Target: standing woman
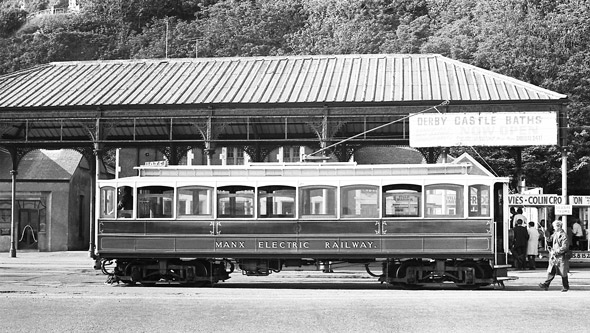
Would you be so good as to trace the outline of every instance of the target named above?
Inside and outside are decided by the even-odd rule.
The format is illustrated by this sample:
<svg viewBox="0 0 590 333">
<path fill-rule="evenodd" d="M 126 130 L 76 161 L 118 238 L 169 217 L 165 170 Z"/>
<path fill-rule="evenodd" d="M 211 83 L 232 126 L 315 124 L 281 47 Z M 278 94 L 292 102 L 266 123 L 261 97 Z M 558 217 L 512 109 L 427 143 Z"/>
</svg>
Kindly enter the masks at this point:
<svg viewBox="0 0 590 333">
<path fill-rule="evenodd" d="M 535 258 L 538 254 L 539 238 L 539 232 L 534 222 L 531 221 L 527 230 L 529 235 L 526 252 L 527 256 L 527 265 L 529 270 L 535 270 L 536 268 Z"/>
</svg>

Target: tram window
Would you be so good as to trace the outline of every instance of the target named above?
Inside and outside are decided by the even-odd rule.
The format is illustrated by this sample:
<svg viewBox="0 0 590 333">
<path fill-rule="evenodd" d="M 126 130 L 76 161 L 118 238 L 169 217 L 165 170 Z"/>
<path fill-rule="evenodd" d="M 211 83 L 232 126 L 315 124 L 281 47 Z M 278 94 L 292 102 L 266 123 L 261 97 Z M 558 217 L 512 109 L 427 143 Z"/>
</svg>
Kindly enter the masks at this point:
<svg viewBox="0 0 590 333">
<path fill-rule="evenodd" d="M 194 187 L 183 187 L 178 189 L 177 215 L 178 217 L 195 216 L 212 216 L 212 189 L 205 187 Z"/>
<path fill-rule="evenodd" d="M 258 216 L 262 218 L 270 218 L 274 217 L 285 218 L 290 218 L 295 217 L 294 211 L 295 207 L 295 196 L 296 192 L 294 187 L 280 186 L 267 186 L 258 188 L 259 207 L 258 205 Z"/>
<path fill-rule="evenodd" d="M 354 186 L 346 186 L 341 189 L 341 217 L 363 217 L 367 218 L 378 217 L 378 186 L 360 185 L 356 185 Z"/>
<path fill-rule="evenodd" d="M 114 218 L 115 216 L 115 187 L 102 187 L 100 190 L 100 218 Z"/>
<path fill-rule="evenodd" d="M 254 217 L 254 190 L 252 187 L 242 186 L 228 186 L 218 188 L 217 193 L 217 209 L 218 217 L 227 218 L 237 218 Z"/>
<path fill-rule="evenodd" d="M 425 187 L 426 199 L 426 211 L 425 213 L 426 217 L 463 217 L 463 186 L 448 184 L 439 184 L 435 185 L 430 185 Z"/>
<path fill-rule="evenodd" d="M 470 185 L 469 188 L 469 217 L 475 217 L 479 216 L 484 217 L 490 217 L 490 187 L 486 185 Z"/>
<path fill-rule="evenodd" d="M 138 202 L 138 218 L 171 218 L 172 214 L 173 188 L 164 186 L 149 186 L 138 188 L 137 196 Z"/>
<path fill-rule="evenodd" d="M 418 217 L 421 215 L 420 210 L 422 187 L 418 185 L 406 184 L 398 184 L 394 185 L 383 186 L 383 193 L 384 217 Z"/>
<path fill-rule="evenodd" d="M 329 186 L 322 187 L 318 186 L 311 187 L 300 188 L 300 202 L 301 216 L 335 216 L 336 210 L 336 188 Z"/>
<path fill-rule="evenodd" d="M 128 186 L 122 186 L 118 188 L 117 197 L 117 218 L 131 218 L 133 213 L 133 202 L 132 187 Z"/>
</svg>

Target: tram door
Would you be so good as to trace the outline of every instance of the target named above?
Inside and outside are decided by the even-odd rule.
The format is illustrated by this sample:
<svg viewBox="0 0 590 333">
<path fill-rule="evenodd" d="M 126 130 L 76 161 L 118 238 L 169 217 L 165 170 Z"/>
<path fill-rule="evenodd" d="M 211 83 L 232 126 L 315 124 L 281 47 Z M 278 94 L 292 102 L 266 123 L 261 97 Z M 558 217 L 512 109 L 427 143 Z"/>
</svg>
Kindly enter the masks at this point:
<svg viewBox="0 0 590 333">
<path fill-rule="evenodd" d="M 19 212 L 18 235 L 17 234 L 18 245 L 18 249 L 22 250 L 25 249 L 38 249 L 38 241 L 39 219 L 39 210 L 35 209 L 21 209 Z"/>
<path fill-rule="evenodd" d="M 504 222 L 506 218 L 504 210 L 505 209 L 504 202 L 504 193 L 503 184 L 497 183 L 494 187 L 494 191 L 495 195 L 493 196 L 494 200 L 494 220 L 496 224 L 495 230 L 496 250 L 501 255 L 496 258 L 497 261 L 496 264 L 506 264 L 506 255 L 504 252 L 504 240 L 505 226 Z"/>
<path fill-rule="evenodd" d="M 582 240 L 580 245 L 580 249 L 590 251 L 590 242 L 588 236 L 589 229 L 588 228 L 590 227 L 589 223 L 590 207 L 586 206 L 580 206 L 578 212 L 578 217 L 583 228 L 584 228 L 585 232 L 585 239 Z"/>
</svg>

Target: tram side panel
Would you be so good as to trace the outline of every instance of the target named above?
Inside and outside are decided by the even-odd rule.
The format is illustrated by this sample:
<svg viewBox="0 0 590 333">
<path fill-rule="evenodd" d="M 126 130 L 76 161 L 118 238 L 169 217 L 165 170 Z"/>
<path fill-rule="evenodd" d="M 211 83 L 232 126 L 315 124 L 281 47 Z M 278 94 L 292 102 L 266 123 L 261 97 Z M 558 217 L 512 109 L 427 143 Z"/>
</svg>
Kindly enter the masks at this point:
<svg viewBox="0 0 590 333">
<path fill-rule="evenodd" d="M 220 257 L 235 258 L 260 257 L 292 258 L 307 257 L 338 260 L 355 259 L 371 259 L 388 257 L 401 258 L 491 258 L 494 253 L 492 242 L 492 223 L 488 220 L 418 220 L 396 221 L 387 220 L 355 221 L 318 220 L 312 221 L 160 221 L 104 221 L 99 222 L 99 251 L 104 258 L 116 258 L 120 256 L 137 257 L 191 257 L 214 258 Z"/>
</svg>

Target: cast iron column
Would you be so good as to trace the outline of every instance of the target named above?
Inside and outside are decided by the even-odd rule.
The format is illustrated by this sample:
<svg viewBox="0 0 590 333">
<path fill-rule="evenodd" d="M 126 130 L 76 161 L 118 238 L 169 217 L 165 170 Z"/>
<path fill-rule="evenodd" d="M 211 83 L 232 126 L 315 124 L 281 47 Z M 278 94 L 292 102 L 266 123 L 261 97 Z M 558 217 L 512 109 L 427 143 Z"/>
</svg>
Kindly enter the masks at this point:
<svg viewBox="0 0 590 333">
<path fill-rule="evenodd" d="M 16 227 L 16 212 L 17 214 L 16 205 L 16 177 L 18 173 L 17 170 L 11 170 L 10 172 L 12 180 L 11 193 L 12 191 L 11 208 L 11 224 L 10 247 L 10 257 L 16 257 L 16 240 L 18 237 Z"/>
</svg>

